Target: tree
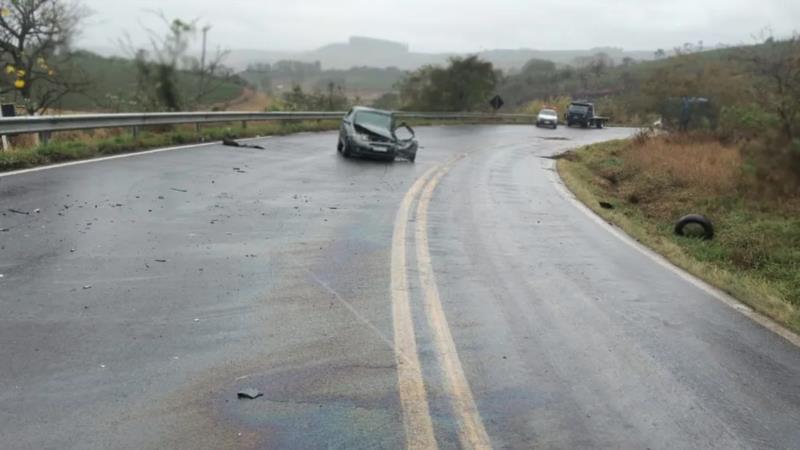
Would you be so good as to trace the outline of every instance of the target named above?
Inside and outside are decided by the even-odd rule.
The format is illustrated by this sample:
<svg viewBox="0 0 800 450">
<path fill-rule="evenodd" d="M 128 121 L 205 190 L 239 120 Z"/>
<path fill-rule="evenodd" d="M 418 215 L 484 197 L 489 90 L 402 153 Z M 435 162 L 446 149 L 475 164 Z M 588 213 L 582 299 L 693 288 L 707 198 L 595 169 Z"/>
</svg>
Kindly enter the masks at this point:
<svg viewBox="0 0 800 450">
<path fill-rule="evenodd" d="M 346 110 L 349 106 L 349 101 L 344 92 L 343 86 L 330 82 L 327 86 L 327 92 L 323 93 L 319 91 L 308 93 L 305 92 L 300 85 L 294 85 L 291 91 L 284 94 L 282 99 L 284 104 L 285 109 L 296 111 L 339 111 Z"/>
<path fill-rule="evenodd" d="M 789 39 L 781 41 L 775 39 L 770 35 L 765 39 L 763 44 L 740 49 L 737 56 L 756 77 L 752 87 L 752 94 L 765 109 L 776 114 L 779 120 L 782 134 L 791 142 L 800 139 L 800 35 L 795 35 Z"/>
<path fill-rule="evenodd" d="M 426 111 L 469 111 L 488 108 L 488 102 L 499 80 L 499 74 L 494 69 L 492 63 L 484 61 L 474 55 L 463 58 L 451 58 L 448 67 L 426 66 L 412 73 L 404 80 L 399 83 L 400 97 L 405 108 Z"/>
<path fill-rule="evenodd" d="M 71 63 L 70 43 L 83 19 L 88 15 L 88 11 L 80 3 L 63 0 L 12 0 L 0 3 L 0 66 L 4 70 L 0 80 L 0 95 L 18 97 L 29 114 L 39 114 L 44 112 L 67 94 L 81 92 L 90 85 L 87 75 Z"/>
<path fill-rule="evenodd" d="M 155 13 L 168 30 L 165 35 L 151 29 L 146 29 L 150 43 L 150 49 L 136 48 L 129 37 L 122 44 L 133 56 L 137 70 L 137 103 L 146 110 L 157 110 L 178 111 L 195 107 L 217 89 L 224 81 L 233 75 L 222 63 L 229 52 L 218 49 L 214 56 L 207 60 L 204 48 L 201 60 L 188 56 L 187 52 L 197 33 L 197 21 L 187 22 L 180 19 L 168 20 L 162 13 Z M 205 48 L 206 36 L 210 26 L 205 26 L 203 30 L 203 39 Z M 188 77 L 180 75 L 194 75 Z"/>
<path fill-rule="evenodd" d="M 393 92 L 389 92 L 384 94 L 374 101 L 372 104 L 373 107 L 386 110 L 394 110 L 400 107 L 400 98 L 399 94 Z"/>
</svg>

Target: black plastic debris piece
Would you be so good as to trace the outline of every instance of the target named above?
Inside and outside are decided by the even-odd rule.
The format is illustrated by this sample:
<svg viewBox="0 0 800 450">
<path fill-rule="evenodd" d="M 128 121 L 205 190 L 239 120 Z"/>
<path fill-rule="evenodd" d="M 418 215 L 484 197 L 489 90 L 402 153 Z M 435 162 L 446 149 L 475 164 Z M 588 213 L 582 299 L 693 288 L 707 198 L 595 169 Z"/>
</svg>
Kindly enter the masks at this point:
<svg viewBox="0 0 800 450">
<path fill-rule="evenodd" d="M 155 262 L 164 263 L 168 262 L 167 261 L 166 259 L 156 259 Z"/>
<path fill-rule="evenodd" d="M 30 215 L 30 212 L 23 211 L 11 208 L 12 209 L 8 209 L 9 212 L 22 215 Z"/>
<path fill-rule="evenodd" d="M 173 191 L 184 193 L 187 193 L 188 191 L 184 189 L 174 188 L 169 188 Z"/>
<path fill-rule="evenodd" d="M 222 144 L 226 146 L 236 147 L 240 147 L 240 144 L 232 138 L 228 137 L 224 137 L 222 141 Z"/>
<path fill-rule="evenodd" d="M 258 145 L 244 144 L 238 142 L 230 137 L 224 137 L 221 143 L 225 146 L 244 148 L 251 148 L 255 149 L 264 150 L 264 147 Z"/>
<path fill-rule="evenodd" d="M 602 208 L 612 210 L 610 209 L 614 209 L 614 205 L 608 202 L 602 201 L 600 201 L 599 204 Z"/>
<path fill-rule="evenodd" d="M 254 388 L 247 388 L 239 391 L 237 395 L 238 399 L 256 399 L 263 396 L 263 393 Z"/>
</svg>

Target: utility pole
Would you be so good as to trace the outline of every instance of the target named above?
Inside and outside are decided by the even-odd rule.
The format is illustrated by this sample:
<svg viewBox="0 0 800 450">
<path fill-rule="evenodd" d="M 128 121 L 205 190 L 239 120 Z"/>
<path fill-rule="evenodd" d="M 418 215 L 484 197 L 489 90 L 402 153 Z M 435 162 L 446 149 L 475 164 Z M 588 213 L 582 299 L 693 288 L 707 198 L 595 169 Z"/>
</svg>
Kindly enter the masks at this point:
<svg viewBox="0 0 800 450">
<path fill-rule="evenodd" d="M 207 35 L 210 29 L 212 28 L 211 25 L 206 25 L 202 30 L 203 35 L 202 42 L 202 48 L 200 70 L 200 78 L 201 92 L 204 87 L 205 83 L 205 77 L 207 46 Z"/>
</svg>

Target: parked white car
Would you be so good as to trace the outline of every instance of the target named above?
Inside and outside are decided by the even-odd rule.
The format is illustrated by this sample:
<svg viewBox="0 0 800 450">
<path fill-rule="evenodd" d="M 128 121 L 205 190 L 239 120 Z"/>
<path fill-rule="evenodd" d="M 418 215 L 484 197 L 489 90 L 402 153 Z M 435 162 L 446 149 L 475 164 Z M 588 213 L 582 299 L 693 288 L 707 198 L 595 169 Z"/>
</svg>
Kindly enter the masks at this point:
<svg viewBox="0 0 800 450">
<path fill-rule="evenodd" d="M 552 109 L 544 109 L 539 112 L 537 117 L 536 124 L 537 127 L 550 127 L 554 129 L 558 128 L 558 116 L 556 111 Z"/>
</svg>

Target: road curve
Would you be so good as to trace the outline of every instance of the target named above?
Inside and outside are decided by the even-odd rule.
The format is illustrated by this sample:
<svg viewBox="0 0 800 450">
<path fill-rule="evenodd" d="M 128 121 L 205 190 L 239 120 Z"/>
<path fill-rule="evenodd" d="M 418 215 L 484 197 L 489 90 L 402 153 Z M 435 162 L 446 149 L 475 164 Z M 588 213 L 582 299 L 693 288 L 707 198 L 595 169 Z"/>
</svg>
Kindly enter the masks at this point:
<svg viewBox="0 0 800 450">
<path fill-rule="evenodd" d="M 572 202 L 547 157 L 572 147 L 629 135 L 631 130 L 540 130 L 526 126 L 454 126 L 417 129 L 422 147 L 416 164 L 347 160 L 336 155 L 334 133 L 319 133 L 262 139 L 265 150 L 203 146 L 0 177 L 0 440 L 0 447 L 12 449 L 189 448 L 800 448 L 800 350 L 609 232 Z M 256 400 L 237 400 L 237 391 L 252 386 L 265 394 Z"/>
</svg>

